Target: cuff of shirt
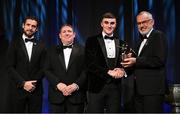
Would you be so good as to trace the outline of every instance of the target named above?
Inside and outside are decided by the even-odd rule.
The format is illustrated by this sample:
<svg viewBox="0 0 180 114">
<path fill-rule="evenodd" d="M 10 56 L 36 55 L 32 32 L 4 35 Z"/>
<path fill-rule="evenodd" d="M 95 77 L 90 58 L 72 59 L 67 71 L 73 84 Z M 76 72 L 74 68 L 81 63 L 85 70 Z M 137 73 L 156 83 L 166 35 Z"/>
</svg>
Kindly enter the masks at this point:
<svg viewBox="0 0 180 114">
<path fill-rule="evenodd" d="M 127 77 L 127 74 L 125 70 L 124 73 L 125 71 L 124 77 Z"/>
<path fill-rule="evenodd" d="M 79 86 L 75 83 L 73 83 L 76 87 L 77 89 L 75 90 L 79 90 Z"/>
</svg>

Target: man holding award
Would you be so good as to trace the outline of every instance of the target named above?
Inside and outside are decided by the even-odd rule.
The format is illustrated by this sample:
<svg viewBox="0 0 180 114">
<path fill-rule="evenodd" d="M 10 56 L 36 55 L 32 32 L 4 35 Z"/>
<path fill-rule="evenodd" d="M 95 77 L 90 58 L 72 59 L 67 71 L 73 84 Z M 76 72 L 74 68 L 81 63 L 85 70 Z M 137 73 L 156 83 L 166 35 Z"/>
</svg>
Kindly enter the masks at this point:
<svg viewBox="0 0 180 114">
<path fill-rule="evenodd" d="M 138 14 L 136 18 L 137 20 L 137 24 L 140 35 L 141 42 L 139 43 L 137 52 L 138 54 L 136 58 L 134 57 L 125 58 L 123 62 L 121 63 L 125 68 L 132 67 L 134 68 L 135 84 L 135 108 L 137 112 L 142 112 L 140 113 L 147 112 L 163 112 L 163 102 L 165 91 L 165 87 L 166 69 L 165 64 L 166 66 L 167 50 L 166 36 L 163 33 L 153 28 L 154 24 L 154 20 L 151 13 L 150 13 L 146 11 L 143 11 Z"/>
</svg>

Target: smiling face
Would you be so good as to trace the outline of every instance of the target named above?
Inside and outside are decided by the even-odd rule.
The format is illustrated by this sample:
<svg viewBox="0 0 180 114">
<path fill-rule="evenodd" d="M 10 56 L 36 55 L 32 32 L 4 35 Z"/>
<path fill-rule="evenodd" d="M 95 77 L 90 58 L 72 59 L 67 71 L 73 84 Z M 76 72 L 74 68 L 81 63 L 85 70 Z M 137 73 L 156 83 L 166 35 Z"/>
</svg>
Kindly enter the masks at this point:
<svg viewBox="0 0 180 114">
<path fill-rule="evenodd" d="M 23 28 L 23 32 L 26 36 L 30 38 L 31 37 L 37 32 L 37 28 L 38 22 L 36 20 L 30 19 L 26 19 L 25 23 L 23 23 L 22 28 Z"/>
<path fill-rule="evenodd" d="M 142 12 L 144 13 L 140 13 L 137 17 L 136 20 L 137 18 L 137 24 L 139 32 L 143 35 L 149 34 L 147 33 L 152 29 L 154 24 L 154 19 L 153 21 L 152 15 L 146 12 Z"/>
<path fill-rule="evenodd" d="M 114 18 L 103 18 L 101 23 L 101 27 L 102 27 L 104 32 L 108 35 L 114 34 L 113 33 L 116 27 L 116 19 Z"/>
<path fill-rule="evenodd" d="M 59 34 L 59 37 L 64 45 L 68 45 L 73 43 L 75 36 L 75 32 L 74 32 L 72 27 L 67 25 L 66 25 L 62 27 Z"/>
</svg>

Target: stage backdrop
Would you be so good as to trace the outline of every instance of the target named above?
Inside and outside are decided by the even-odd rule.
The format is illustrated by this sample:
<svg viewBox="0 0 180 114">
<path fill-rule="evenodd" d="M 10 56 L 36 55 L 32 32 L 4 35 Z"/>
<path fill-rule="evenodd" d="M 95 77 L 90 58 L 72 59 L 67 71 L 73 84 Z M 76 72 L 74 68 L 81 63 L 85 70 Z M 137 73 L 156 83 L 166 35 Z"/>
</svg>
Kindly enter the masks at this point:
<svg viewBox="0 0 180 114">
<path fill-rule="evenodd" d="M 135 18 L 138 12 L 144 10 L 148 10 L 153 14 L 155 21 L 155 28 L 160 30 L 167 34 L 168 40 L 168 48 L 167 77 L 169 84 L 180 83 L 180 70 L 177 68 L 180 68 L 180 55 L 179 51 L 178 51 L 180 47 L 179 42 L 180 32 L 178 32 L 178 28 L 180 25 L 180 19 L 179 15 L 180 7 L 178 0 L 0 0 L 0 36 L 9 42 L 14 38 L 21 32 L 22 22 L 25 17 L 31 15 L 36 16 L 40 20 L 40 24 L 39 31 L 37 35 L 39 39 L 41 39 L 45 41 L 47 47 L 58 43 L 58 34 L 60 26 L 65 23 L 69 23 L 73 25 L 77 34 L 76 40 L 84 45 L 86 38 L 90 36 L 98 33 L 101 31 L 100 24 L 100 16 L 104 13 L 108 11 L 112 12 L 117 16 L 118 20 L 118 27 L 116 33 L 120 39 L 127 41 L 130 46 L 133 47 L 135 46 L 138 38 L 138 34 L 136 22 Z M 45 79 L 45 95 L 44 97 L 47 101 L 47 82 Z M 44 108 L 42 112 L 48 112 L 48 109 Z M 2 81 L 5 85 L 9 82 Z M 2 57 L 4 54 L 1 53 Z M 2 77 L 6 75 L 0 76 Z"/>
</svg>

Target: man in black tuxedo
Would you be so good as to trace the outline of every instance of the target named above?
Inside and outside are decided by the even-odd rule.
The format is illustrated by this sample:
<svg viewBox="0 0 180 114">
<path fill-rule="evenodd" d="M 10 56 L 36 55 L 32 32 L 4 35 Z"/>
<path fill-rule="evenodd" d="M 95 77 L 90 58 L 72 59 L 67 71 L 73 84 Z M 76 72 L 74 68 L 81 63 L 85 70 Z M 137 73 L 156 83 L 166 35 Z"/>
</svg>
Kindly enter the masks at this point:
<svg viewBox="0 0 180 114">
<path fill-rule="evenodd" d="M 88 82 L 88 103 L 87 112 L 92 112 L 101 113 L 105 111 L 106 112 L 116 113 L 121 111 L 121 79 L 125 74 L 125 72 L 120 63 L 121 61 L 121 57 L 120 59 L 121 52 L 120 45 L 122 45 L 123 41 L 119 40 L 118 37 L 114 36 L 114 31 L 116 27 L 116 20 L 115 16 L 111 13 L 107 12 L 102 17 L 101 21 L 102 33 L 99 34 L 95 36 L 88 38 L 86 42 L 85 55 L 87 68 Z"/>
<path fill-rule="evenodd" d="M 45 68 L 45 74 L 49 82 L 49 96 L 50 108 L 50 112 L 55 113 L 59 112 L 62 113 L 80 113 L 84 112 L 84 107 L 86 99 L 86 77 L 85 73 L 84 56 L 84 48 L 79 44 L 75 42 L 74 43 L 75 35 L 76 35 L 74 31 L 72 26 L 68 24 L 66 24 L 61 27 L 59 34 L 59 37 L 61 41 L 61 44 L 57 46 L 53 46 L 48 50 Z"/>
<path fill-rule="evenodd" d="M 42 85 L 43 71 L 43 67 L 45 51 L 44 45 L 37 41 L 37 40 L 34 36 L 38 29 L 38 20 L 34 17 L 26 17 L 22 25 L 23 31 L 23 35 L 17 38 L 12 41 L 10 46 L 9 47 L 7 55 L 8 59 L 8 69 L 9 75 L 13 82 L 12 83 L 12 87 L 13 94 L 12 96 L 14 100 L 13 101 L 13 112 L 38 112 L 40 113 L 42 109 L 42 96 L 43 92 Z"/>
<path fill-rule="evenodd" d="M 135 69 L 134 76 L 135 74 L 135 91 L 135 107 L 137 112 L 162 112 L 163 110 L 163 103 L 165 92 L 165 88 L 166 88 L 165 84 L 166 74 L 166 69 L 167 49 L 167 43 L 165 35 L 161 32 L 153 28 L 154 22 L 154 18 L 153 20 L 152 14 L 146 11 L 141 11 L 137 16 L 137 21 L 138 29 L 140 33 L 141 43 L 139 43 L 138 48 L 138 55 L 136 58 L 132 57 L 125 59 L 123 63 L 121 64 L 125 67 L 129 67 L 133 66 Z"/>
</svg>

